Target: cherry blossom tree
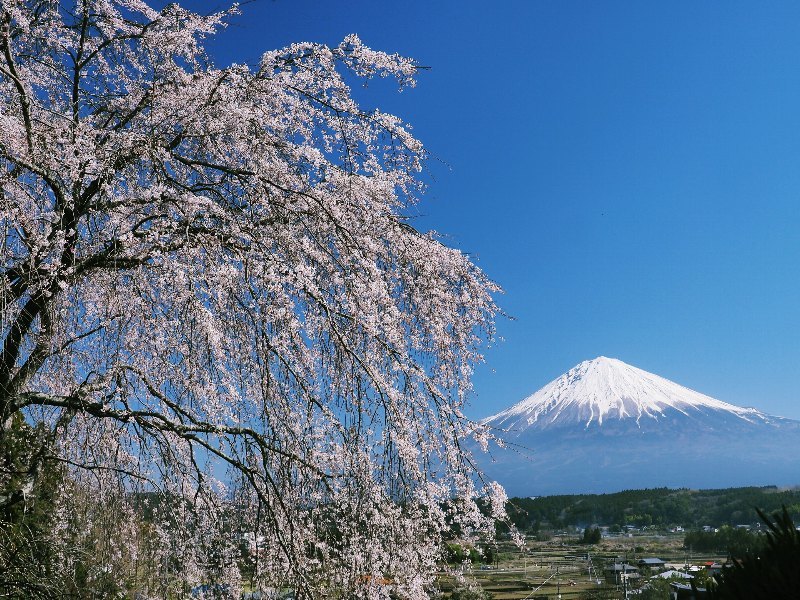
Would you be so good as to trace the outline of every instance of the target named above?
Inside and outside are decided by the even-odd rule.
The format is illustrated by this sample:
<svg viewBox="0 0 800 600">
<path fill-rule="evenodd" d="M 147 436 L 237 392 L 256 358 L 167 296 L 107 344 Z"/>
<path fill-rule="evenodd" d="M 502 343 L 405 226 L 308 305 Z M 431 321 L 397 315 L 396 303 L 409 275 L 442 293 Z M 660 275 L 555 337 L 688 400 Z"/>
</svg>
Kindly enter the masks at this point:
<svg viewBox="0 0 800 600">
<path fill-rule="evenodd" d="M 412 87 L 417 67 L 413 60 L 368 49 L 354 34 L 335 47 L 303 42 L 265 53 L 258 64 L 215 68 L 202 47 L 236 9 L 203 17 L 171 4 L 159 12 L 140 0 L 0 0 L 0 336 L 0 508 L 35 500 L 38 475 L 56 464 L 68 483 L 54 508 L 65 564 L 72 560 L 64 537 L 80 503 L 82 519 L 94 519 L 88 506 L 114 506 L 117 517 L 80 528 L 80 547 L 107 548 L 104 577 L 148 556 L 159 576 L 130 566 L 128 588 L 153 597 L 183 597 L 197 584 L 236 594 L 246 573 L 254 586 L 291 587 L 303 599 L 326 591 L 341 596 L 425 598 L 438 557 L 441 532 L 455 527 L 464 535 L 485 529 L 504 507 L 503 489 L 478 482 L 462 442 L 475 432 L 462 412 L 472 370 L 493 331 L 495 285 L 461 252 L 414 228 L 408 209 L 419 199 L 425 151 L 398 117 L 359 106 L 351 92 L 352 82 L 385 76 Z M 8 448 L 20 425 L 36 432 L 22 462 Z M 476 499 L 486 496 L 492 511 L 479 510 Z"/>
</svg>

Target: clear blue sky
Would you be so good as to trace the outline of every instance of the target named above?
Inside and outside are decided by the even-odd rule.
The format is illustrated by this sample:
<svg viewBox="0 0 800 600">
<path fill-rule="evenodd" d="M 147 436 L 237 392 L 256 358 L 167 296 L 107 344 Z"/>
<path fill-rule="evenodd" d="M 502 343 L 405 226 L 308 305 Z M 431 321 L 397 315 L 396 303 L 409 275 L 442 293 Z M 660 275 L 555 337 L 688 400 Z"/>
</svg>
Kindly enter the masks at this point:
<svg viewBox="0 0 800 600">
<path fill-rule="evenodd" d="M 367 108 L 376 105 L 409 121 L 433 155 L 430 186 L 417 225 L 447 233 L 449 243 L 472 254 L 484 270 L 507 290 L 498 302 L 515 320 L 500 320 L 499 329 L 505 340 L 487 353 L 487 365 L 478 370 L 470 416 L 483 417 L 519 400 L 580 361 L 602 355 L 614 357 L 725 401 L 800 420 L 797 383 L 800 372 L 800 2 L 577 2 L 563 1 L 477 2 L 262 0 L 243 6 L 243 14 L 211 47 L 216 63 L 256 61 L 262 51 L 297 41 L 337 42 L 353 31 L 373 48 L 410 55 L 431 69 L 420 74 L 417 88 L 398 94 L 379 84 L 359 94 Z M 205 11 L 222 4 L 194 1 L 182 4 Z"/>
</svg>

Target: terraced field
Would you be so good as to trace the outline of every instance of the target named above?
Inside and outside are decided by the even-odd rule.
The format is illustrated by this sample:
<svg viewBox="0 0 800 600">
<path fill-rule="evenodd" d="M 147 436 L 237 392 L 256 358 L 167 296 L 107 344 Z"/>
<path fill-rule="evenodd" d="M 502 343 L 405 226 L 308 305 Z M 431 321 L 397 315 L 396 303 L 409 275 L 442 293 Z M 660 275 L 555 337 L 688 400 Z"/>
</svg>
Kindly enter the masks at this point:
<svg viewBox="0 0 800 600">
<path fill-rule="evenodd" d="M 624 598 L 625 582 L 608 580 L 604 576 L 604 568 L 616 562 L 635 562 L 644 557 L 658 557 L 673 564 L 701 564 L 708 560 L 725 560 L 718 556 L 688 556 L 682 548 L 682 536 L 639 536 L 635 537 L 604 538 L 600 544 L 589 546 L 578 545 L 566 538 L 555 538 L 548 542 L 527 541 L 524 550 L 508 543 L 498 545 L 498 561 L 492 566 L 476 566 L 464 572 L 465 577 L 492 594 L 493 600 L 594 599 L 609 599 Z M 440 590 L 446 594 L 454 588 L 455 581 L 452 577 L 443 575 L 440 579 Z M 629 591 L 643 583 L 648 574 L 643 574 L 642 578 L 628 582 Z"/>
</svg>

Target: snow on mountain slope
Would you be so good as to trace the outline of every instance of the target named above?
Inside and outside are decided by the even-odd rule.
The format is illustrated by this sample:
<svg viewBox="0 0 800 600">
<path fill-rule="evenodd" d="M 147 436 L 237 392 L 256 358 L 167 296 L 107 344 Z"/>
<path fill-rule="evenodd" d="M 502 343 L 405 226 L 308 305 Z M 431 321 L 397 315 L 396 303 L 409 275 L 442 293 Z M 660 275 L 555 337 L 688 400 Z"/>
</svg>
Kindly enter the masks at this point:
<svg viewBox="0 0 800 600">
<path fill-rule="evenodd" d="M 643 487 L 728 487 L 752 485 L 800 485 L 800 422 L 766 414 L 752 408 L 742 408 L 710 397 L 614 359 L 601 357 L 581 363 L 526 399 L 483 421 L 503 443 L 476 457 L 485 474 L 503 484 L 511 495 L 534 495 L 560 493 L 602 493 Z"/>
<path fill-rule="evenodd" d="M 531 429 L 543 429 L 580 424 L 585 428 L 596 427 L 613 420 L 634 421 L 640 428 L 647 419 L 657 421 L 681 415 L 688 418 L 709 418 L 712 414 L 716 420 L 738 420 L 755 424 L 779 423 L 782 419 L 770 416 L 752 408 L 743 408 L 717 400 L 615 359 L 602 357 L 582 362 L 532 395 L 511 407 L 483 421 L 512 435 Z"/>
</svg>

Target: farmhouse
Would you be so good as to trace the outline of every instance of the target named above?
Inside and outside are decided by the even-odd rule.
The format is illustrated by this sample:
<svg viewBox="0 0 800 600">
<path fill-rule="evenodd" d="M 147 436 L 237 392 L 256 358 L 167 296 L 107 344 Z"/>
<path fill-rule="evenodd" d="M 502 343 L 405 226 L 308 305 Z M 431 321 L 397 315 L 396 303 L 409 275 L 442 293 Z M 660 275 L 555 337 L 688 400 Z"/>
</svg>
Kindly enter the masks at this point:
<svg viewBox="0 0 800 600">
<path fill-rule="evenodd" d="M 665 561 L 658 558 L 643 558 L 638 561 L 639 568 L 662 569 L 665 565 Z"/>
<path fill-rule="evenodd" d="M 671 569 L 658 574 L 653 576 L 652 578 L 675 579 L 693 579 L 693 576 L 686 573 L 682 571 Z"/>
</svg>

